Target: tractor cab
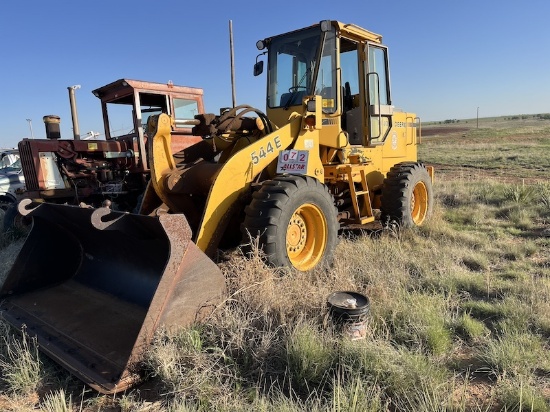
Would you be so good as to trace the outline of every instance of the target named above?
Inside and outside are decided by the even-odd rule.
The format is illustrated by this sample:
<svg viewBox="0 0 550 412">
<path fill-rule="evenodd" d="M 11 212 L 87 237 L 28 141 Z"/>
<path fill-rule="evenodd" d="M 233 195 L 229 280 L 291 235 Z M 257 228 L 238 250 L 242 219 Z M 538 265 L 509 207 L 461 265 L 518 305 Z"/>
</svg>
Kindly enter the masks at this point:
<svg viewBox="0 0 550 412">
<path fill-rule="evenodd" d="M 135 160 L 137 168 L 141 170 L 148 170 L 146 151 L 146 145 L 147 137 L 146 128 L 149 117 L 163 113 L 167 114 L 175 120 L 172 126 L 172 149 L 175 154 L 184 148 L 202 140 L 199 136 L 193 136 L 192 131 L 194 115 L 204 112 L 203 99 L 203 90 L 199 88 L 173 85 L 170 81 L 166 84 L 126 79 L 121 79 L 94 90 L 93 94 L 101 100 L 106 140 L 126 141 L 135 145 Z"/>
</svg>

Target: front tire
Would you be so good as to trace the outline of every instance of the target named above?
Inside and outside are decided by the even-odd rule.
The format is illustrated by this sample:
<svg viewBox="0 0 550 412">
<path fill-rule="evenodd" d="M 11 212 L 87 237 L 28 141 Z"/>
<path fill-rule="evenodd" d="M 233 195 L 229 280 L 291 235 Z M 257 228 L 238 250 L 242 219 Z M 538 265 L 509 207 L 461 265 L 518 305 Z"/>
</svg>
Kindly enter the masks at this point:
<svg viewBox="0 0 550 412">
<path fill-rule="evenodd" d="M 420 226 L 431 216 L 433 208 L 433 190 L 431 178 L 425 166 L 420 163 L 401 163 L 392 167 L 388 173 L 384 182 L 381 201 L 381 219 L 384 224 L 395 224 L 406 228 Z"/>
<path fill-rule="evenodd" d="M 264 182 L 260 190 L 254 193 L 250 205 L 245 208 L 246 215 L 242 228 L 246 241 L 250 241 L 254 238 L 259 237 L 259 246 L 263 251 L 268 264 L 277 267 L 292 267 L 300 271 L 308 271 L 321 264 L 331 262 L 337 242 L 338 230 L 337 211 L 332 197 L 325 185 L 310 176 L 279 176 L 269 181 Z"/>
</svg>

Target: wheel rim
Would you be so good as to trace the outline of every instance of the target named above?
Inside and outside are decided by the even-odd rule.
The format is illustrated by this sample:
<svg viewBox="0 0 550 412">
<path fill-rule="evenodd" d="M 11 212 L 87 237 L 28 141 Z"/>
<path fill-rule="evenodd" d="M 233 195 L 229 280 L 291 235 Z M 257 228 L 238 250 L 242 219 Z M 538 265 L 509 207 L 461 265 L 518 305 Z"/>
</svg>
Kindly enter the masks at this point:
<svg viewBox="0 0 550 412">
<path fill-rule="evenodd" d="M 424 221 L 426 217 L 428 209 L 428 191 L 426 186 L 424 182 L 418 182 L 414 187 L 411 200 L 411 214 L 413 222 L 417 225 L 421 225 Z"/>
<path fill-rule="evenodd" d="M 308 270 L 315 266 L 322 259 L 327 243 L 327 234 L 328 230 L 326 220 L 321 210 L 316 206 L 312 204 L 304 204 L 294 212 L 289 222 L 286 235 L 286 243 L 287 253 L 292 266 L 299 270 L 303 271 Z"/>
</svg>

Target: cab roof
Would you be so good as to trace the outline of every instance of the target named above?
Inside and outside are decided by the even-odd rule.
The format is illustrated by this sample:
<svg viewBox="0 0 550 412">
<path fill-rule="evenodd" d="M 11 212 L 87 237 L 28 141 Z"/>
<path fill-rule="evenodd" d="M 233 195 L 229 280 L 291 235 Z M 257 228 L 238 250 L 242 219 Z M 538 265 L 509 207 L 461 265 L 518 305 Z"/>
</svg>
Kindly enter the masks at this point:
<svg viewBox="0 0 550 412">
<path fill-rule="evenodd" d="M 166 83 L 161 83 L 138 80 L 126 79 L 120 79 L 92 91 L 93 94 L 101 99 L 110 95 L 114 96 L 118 95 L 131 94 L 135 90 L 139 90 L 147 92 L 160 92 L 164 94 L 172 94 L 203 95 L 203 89 L 194 87 L 182 86 L 175 85 L 170 82 Z"/>
</svg>

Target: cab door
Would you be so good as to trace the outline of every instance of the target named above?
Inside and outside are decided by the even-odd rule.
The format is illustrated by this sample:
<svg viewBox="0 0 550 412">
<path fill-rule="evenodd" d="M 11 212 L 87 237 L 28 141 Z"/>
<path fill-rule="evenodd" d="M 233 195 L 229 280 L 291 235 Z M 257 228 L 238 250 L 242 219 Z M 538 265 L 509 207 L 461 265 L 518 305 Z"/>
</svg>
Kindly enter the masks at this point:
<svg viewBox="0 0 550 412">
<path fill-rule="evenodd" d="M 365 52 L 366 60 L 364 64 L 365 82 L 366 91 L 365 95 L 366 99 L 365 106 L 367 112 L 368 140 L 368 145 L 375 145 L 383 142 L 392 126 L 393 106 L 391 100 L 389 72 L 388 51 L 386 46 L 369 42 L 365 47 Z"/>
</svg>

